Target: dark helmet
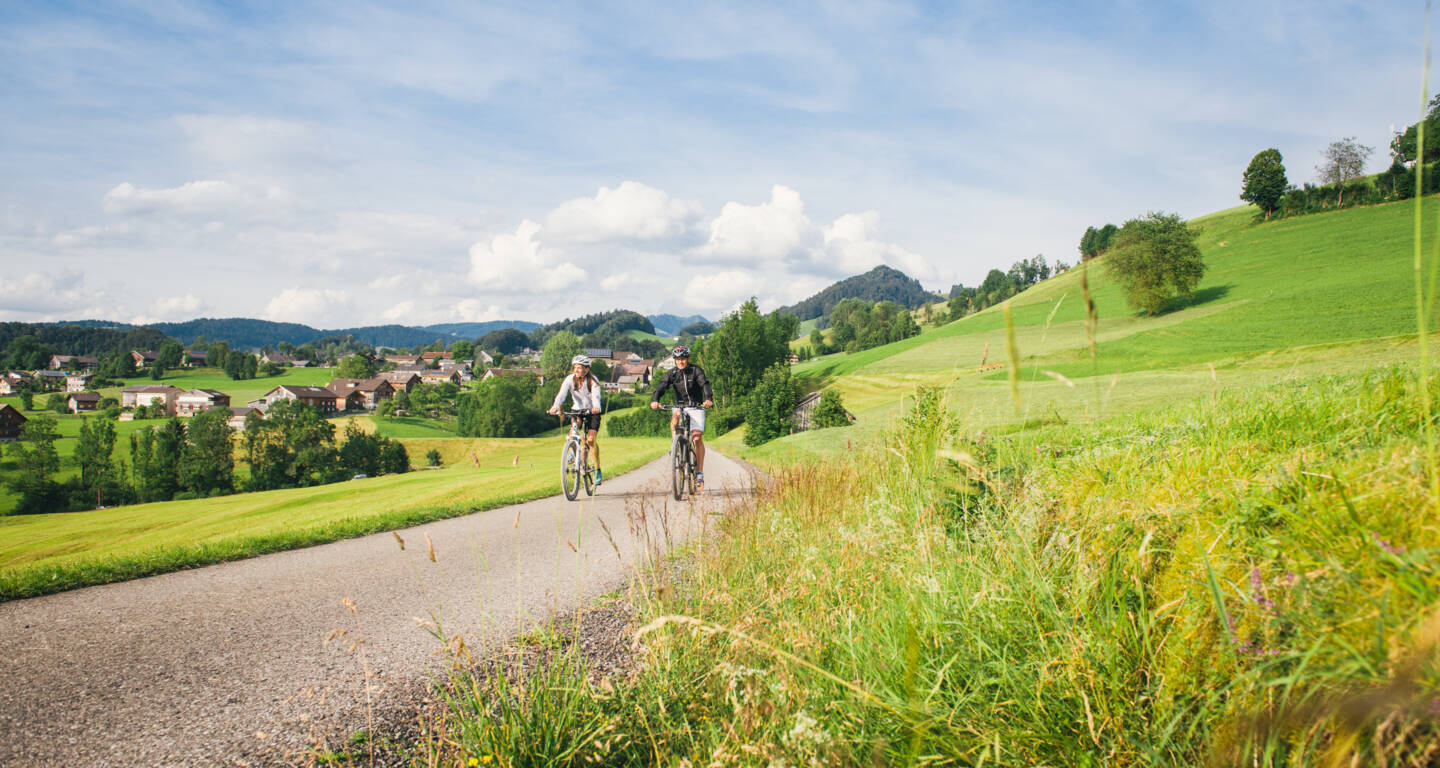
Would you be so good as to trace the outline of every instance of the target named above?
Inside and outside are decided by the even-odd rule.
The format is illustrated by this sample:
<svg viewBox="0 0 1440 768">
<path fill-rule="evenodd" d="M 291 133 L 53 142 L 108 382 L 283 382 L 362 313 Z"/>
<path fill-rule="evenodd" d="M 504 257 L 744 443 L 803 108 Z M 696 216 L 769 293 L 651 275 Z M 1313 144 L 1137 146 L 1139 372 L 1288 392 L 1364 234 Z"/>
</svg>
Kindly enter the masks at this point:
<svg viewBox="0 0 1440 768">
<path fill-rule="evenodd" d="M 672 358 L 690 358 L 690 350 L 688 346 L 680 345 L 675 347 L 672 353 Z"/>
</svg>

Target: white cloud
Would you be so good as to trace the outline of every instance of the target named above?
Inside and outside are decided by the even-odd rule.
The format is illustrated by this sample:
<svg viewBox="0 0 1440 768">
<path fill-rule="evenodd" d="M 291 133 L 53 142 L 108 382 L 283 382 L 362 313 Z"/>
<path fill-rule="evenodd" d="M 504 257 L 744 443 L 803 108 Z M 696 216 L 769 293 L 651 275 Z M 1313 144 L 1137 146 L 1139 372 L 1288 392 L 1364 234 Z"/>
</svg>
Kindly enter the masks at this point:
<svg viewBox="0 0 1440 768">
<path fill-rule="evenodd" d="M 868 211 L 860 214 L 844 214 L 823 230 L 824 248 L 815 254 L 832 273 L 850 275 L 860 273 L 881 264 L 894 267 L 921 281 L 933 281 L 937 277 L 935 268 L 923 257 L 899 246 L 876 239 L 879 220 L 878 212 Z"/>
<path fill-rule="evenodd" d="M 539 242 L 540 225 L 528 219 L 521 223 L 514 234 L 499 234 L 487 242 L 477 242 L 469 248 L 470 262 L 469 280 L 488 291 L 511 291 L 528 293 L 561 291 L 584 281 L 588 275 L 586 271 L 569 261 L 561 261 L 558 252 L 544 246 Z"/>
<path fill-rule="evenodd" d="M 98 304 L 103 303 L 104 296 L 87 289 L 82 271 L 66 270 L 56 273 L 29 272 L 22 276 L 0 273 L 0 316 L 17 319 L 38 314 L 47 319 L 61 319 L 68 315 L 73 319 L 79 319 L 76 315 L 92 316 Z"/>
<path fill-rule="evenodd" d="M 712 274 L 699 274 L 692 277 L 686 285 L 683 292 L 684 299 L 689 305 L 706 310 L 729 309 L 762 290 L 765 282 L 753 272 L 738 270 L 728 270 Z"/>
<path fill-rule="evenodd" d="M 188 293 L 182 296 L 162 297 L 152 302 L 145 314 L 132 318 L 131 323 L 141 325 L 166 321 L 180 321 L 192 319 L 196 317 L 204 305 L 200 298 Z"/>
<path fill-rule="evenodd" d="M 484 322 L 504 319 L 504 313 L 500 306 L 490 304 L 486 304 L 476 299 L 469 298 L 459 301 L 455 307 L 455 311 L 461 321 L 466 322 Z"/>
<path fill-rule="evenodd" d="M 259 207 L 289 203 L 290 197 L 284 190 L 273 186 L 262 188 L 241 187 L 222 180 L 200 180 L 186 183 L 178 187 L 153 189 L 137 187 L 125 181 L 107 192 L 102 199 L 102 208 L 108 213 L 122 215 L 168 214 L 172 215 L 209 217 L 252 210 Z"/>
<path fill-rule="evenodd" d="M 344 310 L 350 303 L 350 296 L 344 290 L 322 289 L 306 289 L 291 286 L 270 300 L 263 314 L 264 319 L 273 321 L 302 323 L 319 328 L 335 327 L 344 323 L 336 319 L 336 313 Z"/>
<path fill-rule="evenodd" d="M 396 304 L 385 310 L 381 314 L 381 319 L 388 323 L 407 324 L 412 322 L 415 314 L 415 301 L 407 299 Z"/>
<path fill-rule="evenodd" d="M 796 191 L 781 185 L 774 185 L 769 202 L 753 206 L 732 202 L 725 203 L 720 215 L 711 222 L 709 240 L 696 251 L 698 255 L 723 261 L 756 264 L 788 260 L 804 254 L 820 242 L 820 233 L 805 215 L 803 202 Z"/>
<path fill-rule="evenodd" d="M 663 191 L 635 181 L 624 181 L 615 190 L 602 186 L 596 196 L 572 199 L 555 208 L 546 219 L 546 236 L 557 240 L 580 243 L 594 243 L 610 241 L 650 241 L 681 237 L 691 232 L 700 218 L 701 210 L 698 202 L 675 200 Z"/>
<path fill-rule="evenodd" d="M 338 161 L 328 142 L 318 129 L 306 123 L 248 115 L 185 114 L 175 117 L 175 123 L 186 138 L 189 152 L 201 166 L 239 176 L 268 173 L 288 173 L 297 168 L 310 168 L 335 165 Z"/>
</svg>

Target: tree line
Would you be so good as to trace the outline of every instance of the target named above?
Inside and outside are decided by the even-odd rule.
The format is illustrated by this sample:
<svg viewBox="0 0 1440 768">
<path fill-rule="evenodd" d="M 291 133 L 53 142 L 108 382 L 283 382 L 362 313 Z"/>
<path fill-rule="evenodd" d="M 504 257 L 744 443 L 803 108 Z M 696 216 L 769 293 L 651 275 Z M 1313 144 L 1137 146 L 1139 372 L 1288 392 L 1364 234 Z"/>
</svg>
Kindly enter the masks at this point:
<svg viewBox="0 0 1440 768">
<path fill-rule="evenodd" d="M 335 427 L 309 405 L 284 399 L 269 406 L 266 419 L 252 412 L 239 439 L 250 471 L 246 480 L 236 479 L 235 433 L 228 424 L 229 410 L 207 409 L 187 421 L 172 417 L 155 426 L 137 430 L 130 436 L 129 463 L 116 457 L 116 420 L 101 416 L 83 417 L 72 461 L 80 473 L 63 481 L 55 478 L 64 467 L 55 445 L 60 438 L 57 419 L 48 415 L 31 417 L 22 428 L 22 438 L 8 449 L 18 469 L 7 482 L 20 498 L 13 513 L 26 514 L 84 510 L 138 503 L 213 497 L 246 491 L 308 486 L 339 481 L 357 474 L 375 475 L 410 471 L 409 456 L 401 442 L 364 432 L 353 420 L 346 429 L 343 442 L 336 444 Z"/>
</svg>

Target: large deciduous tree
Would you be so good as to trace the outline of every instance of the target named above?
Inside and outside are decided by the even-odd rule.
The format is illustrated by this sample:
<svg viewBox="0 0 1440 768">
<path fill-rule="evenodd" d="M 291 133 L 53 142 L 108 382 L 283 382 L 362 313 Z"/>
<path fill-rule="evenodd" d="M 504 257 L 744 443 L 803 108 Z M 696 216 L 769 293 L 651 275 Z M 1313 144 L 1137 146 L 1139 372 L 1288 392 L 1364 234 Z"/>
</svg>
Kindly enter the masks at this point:
<svg viewBox="0 0 1440 768">
<path fill-rule="evenodd" d="M 774 364 L 766 370 L 750 395 L 750 400 L 746 415 L 746 433 L 743 441 L 748 445 L 755 446 L 786 434 L 792 429 L 793 412 L 799 400 L 799 390 L 791 376 L 789 368 L 786 364 Z"/>
<path fill-rule="evenodd" d="M 799 322 L 795 316 L 787 313 L 773 313 L 767 317 L 760 315 L 756 300 L 752 297 L 738 309 L 722 318 L 713 335 L 698 347 L 697 361 L 704 369 L 719 403 L 729 403 L 749 395 L 767 368 L 788 359 L 790 340 L 795 337 Z"/>
<path fill-rule="evenodd" d="M 557 381 L 571 370 L 571 360 L 582 351 L 580 339 L 572 332 L 563 330 L 556 333 L 547 340 L 543 348 L 541 358 L 541 368 L 546 379 L 550 381 Z"/>
<path fill-rule="evenodd" d="M 1262 151 L 1253 157 L 1242 176 L 1242 189 L 1240 199 L 1254 204 L 1262 210 L 1266 220 L 1278 207 L 1280 200 L 1289 184 L 1283 163 L 1283 158 L 1278 149 L 1271 148 Z"/>
<path fill-rule="evenodd" d="M 179 470 L 179 482 L 182 487 L 200 497 L 231 493 L 234 489 L 233 473 L 234 459 L 233 432 L 228 424 L 229 411 L 217 408 L 204 411 L 192 418 L 186 430 L 187 441 L 183 452 Z"/>
<path fill-rule="evenodd" d="M 1124 288 L 1128 305 L 1149 315 L 1155 315 L 1175 296 L 1189 296 L 1204 275 L 1204 265 L 1196 240 L 1198 234 L 1177 215 L 1153 212 L 1144 217 L 1127 221 L 1120 230 L 1113 248 L 1106 261 L 1109 273 Z"/>
</svg>

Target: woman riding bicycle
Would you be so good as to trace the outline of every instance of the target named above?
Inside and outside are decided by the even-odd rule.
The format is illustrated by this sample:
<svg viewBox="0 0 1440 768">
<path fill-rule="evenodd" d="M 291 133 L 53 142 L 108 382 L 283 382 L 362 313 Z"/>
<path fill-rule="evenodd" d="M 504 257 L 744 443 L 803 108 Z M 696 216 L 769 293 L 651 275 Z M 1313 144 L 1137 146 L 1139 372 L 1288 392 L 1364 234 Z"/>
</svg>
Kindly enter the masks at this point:
<svg viewBox="0 0 1440 768">
<path fill-rule="evenodd" d="M 713 394 L 711 386 L 700 366 L 691 365 L 689 360 L 690 354 L 688 347 L 682 345 L 674 348 L 672 355 L 676 367 L 667 371 L 652 395 L 651 408 L 658 409 L 661 395 L 669 388 L 676 388 L 676 404 L 683 408 L 690 419 L 692 440 L 696 461 L 696 484 L 699 489 L 703 489 L 704 479 L 703 471 L 705 452 L 703 433 L 705 425 L 705 409 L 713 406 Z M 681 412 L 675 411 L 672 416 L 671 429 L 673 434 L 679 422 Z"/>
<path fill-rule="evenodd" d="M 583 353 L 572 358 L 572 375 L 566 376 L 549 412 L 553 415 L 559 415 L 561 403 L 568 394 L 572 400 L 571 411 L 587 411 L 588 415 L 584 416 L 586 439 L 594 472 L 595 485 L 600 485 L 603 479 L 600 467 L 600 455 L 597 438 L 601 419 L 601 384 L 590 371 L 591 359 Z"/>
</svg>

